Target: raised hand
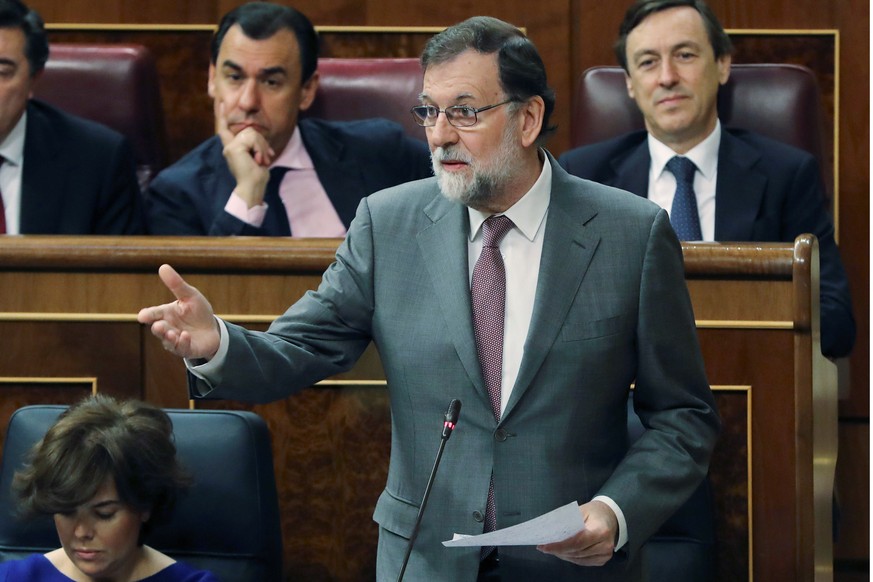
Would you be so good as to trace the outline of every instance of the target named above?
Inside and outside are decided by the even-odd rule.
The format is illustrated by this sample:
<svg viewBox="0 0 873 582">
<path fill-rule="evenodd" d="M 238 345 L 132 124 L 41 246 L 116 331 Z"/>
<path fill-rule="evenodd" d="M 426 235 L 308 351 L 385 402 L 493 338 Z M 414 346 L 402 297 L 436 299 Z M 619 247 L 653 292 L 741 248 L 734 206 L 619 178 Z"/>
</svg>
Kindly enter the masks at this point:
<svg viewBox="0 0 873 582">
<path fill-rule="evenodd" d="M 269 166 L 275 158 L 275 153 L 268 143 L 265 137 L 252 126 L 242 128 L 238 133 L 234 134 L 229 127 L 227 118 L 224 114 L 224 106 L 221 102 L 218 107 L 219 113 L 216 117 L 216 130 L 224 146 L 223 154 L 230 170 L 237 182 L 234 192 L 247 203 L 249 209 L 263 202 L 267 184 L 269 180 Z"/>
<path fill-rule="evenodd" d="M 137 319 L 140 323 L 149 324 L 152 332 L 162 343 L 165 349 L 181 357 L 193 359 L 211 359 L 218 349 L 220 340 L 219 328 L 209 301 L 194 287 L 188 284 L 170 265 L 164 264 L 159 268 L 159 275 L 162 281 L 177 299 L 173 302 L 157 306 L 143 308 L 138 314 Z"/>
</svg>

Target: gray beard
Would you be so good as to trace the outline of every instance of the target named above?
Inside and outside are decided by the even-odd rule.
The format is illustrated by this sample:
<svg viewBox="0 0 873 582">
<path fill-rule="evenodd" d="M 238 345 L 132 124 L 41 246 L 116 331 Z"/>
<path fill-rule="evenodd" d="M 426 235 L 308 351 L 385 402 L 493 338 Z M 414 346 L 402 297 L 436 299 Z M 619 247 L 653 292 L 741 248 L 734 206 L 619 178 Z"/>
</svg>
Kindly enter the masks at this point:
<svg viewBox="0 0 873 582">
<path fill-rule="evenodd" d="M 474 171 L 472 178 L 443 170 L 438 162 L 434 162 L 434 169 L 442 195 L 449 200 L 461 203 L 467 206 L 476 207 L 496 198 L 500 183 L 499 177 Z"/>
<path fill-rule="evenodd" d="M 489 168 L 483 168 L 480 163 L 464 152 L 456 151 L 454 147 L 445 148 L 439 147 L 432 152 L 432 166 L 442 195 L 449 200 L 457 202 L 473 208 L 487 207 L 489 203 L 501 195 L 505 187 L 514 176 L 521 156 L 520 147 L 513 143 L 515 124 L 507 124 L 498 152 Z M 469 164 L 472 174 L 472 178 L 444 170 L 440 162 L 444 160 L 458 160 Z"/>
</svg>

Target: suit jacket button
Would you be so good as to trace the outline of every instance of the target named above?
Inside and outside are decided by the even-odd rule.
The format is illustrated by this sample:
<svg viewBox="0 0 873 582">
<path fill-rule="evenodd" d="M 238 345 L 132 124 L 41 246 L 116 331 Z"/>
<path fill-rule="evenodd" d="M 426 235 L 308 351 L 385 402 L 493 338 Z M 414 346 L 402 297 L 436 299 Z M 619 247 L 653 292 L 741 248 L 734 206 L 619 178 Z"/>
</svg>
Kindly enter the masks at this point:
<svg viewBox="0 0 873 582">
<path fill-rule="evenodd" d="M 498 428 L 494 434 L 495 439 L 500 442 L 502 442 L 506 440 L 508 435 L 506 430 L 502 428 Z"/>
<path fill-rule="evenodd" d="M 484 514 L 478 510 L 473 512 L 473 517 L 475 521 L 480 522 L 480 523 L 484 521 Z"/>
</svg>

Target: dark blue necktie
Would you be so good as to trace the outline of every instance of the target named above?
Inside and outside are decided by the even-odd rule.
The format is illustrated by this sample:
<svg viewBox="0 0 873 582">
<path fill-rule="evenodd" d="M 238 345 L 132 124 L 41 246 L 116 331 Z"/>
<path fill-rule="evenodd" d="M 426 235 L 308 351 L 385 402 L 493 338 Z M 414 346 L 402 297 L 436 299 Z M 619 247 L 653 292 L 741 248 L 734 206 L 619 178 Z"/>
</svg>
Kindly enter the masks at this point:
<svg viewBox="0 0 873 582">
<path fill-rule="evenodd" d="M 679 239 L 683 241 L 698 241 L 702 239 L 697 203 L 693 187 L 693 183 L 696 167 L 692 161 L 684 157 L 674 156 L 666 165 L 667 169 L 675 176 L 677 184 L 670 217 L 674 229 Z"/>
<path fill-rule="evenodd" d="M 279 186 L 285 174 L 290 168 L 284 167 L 274 167 L 270 169 L 270 178 L 265 193 L 264 200 L 268 206 L 268 208 L 261 227 L 265 234 L 271 236 L 290 236 L 291 232 L 286 209 L 279 195 Z"/>
</svg>

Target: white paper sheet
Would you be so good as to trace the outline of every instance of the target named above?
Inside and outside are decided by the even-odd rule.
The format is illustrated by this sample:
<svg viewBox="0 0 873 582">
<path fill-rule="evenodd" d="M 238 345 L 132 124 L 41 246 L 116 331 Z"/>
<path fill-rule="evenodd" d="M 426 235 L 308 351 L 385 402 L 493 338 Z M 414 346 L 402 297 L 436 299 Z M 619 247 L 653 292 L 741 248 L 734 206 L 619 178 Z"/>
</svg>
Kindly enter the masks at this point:
<svg viewBox="0 0 873 582">
<path fill-rule="evenodd" d="M 488 533 L 476 535 L 467 535 L 455 533 L 452 540 L 441 542 L 447 547 L 536 545 L 557 542 L 568 538 L 585 529 L 585 523 L 578 504 L 576 501 L 520 524 Z"/>
</svg>

